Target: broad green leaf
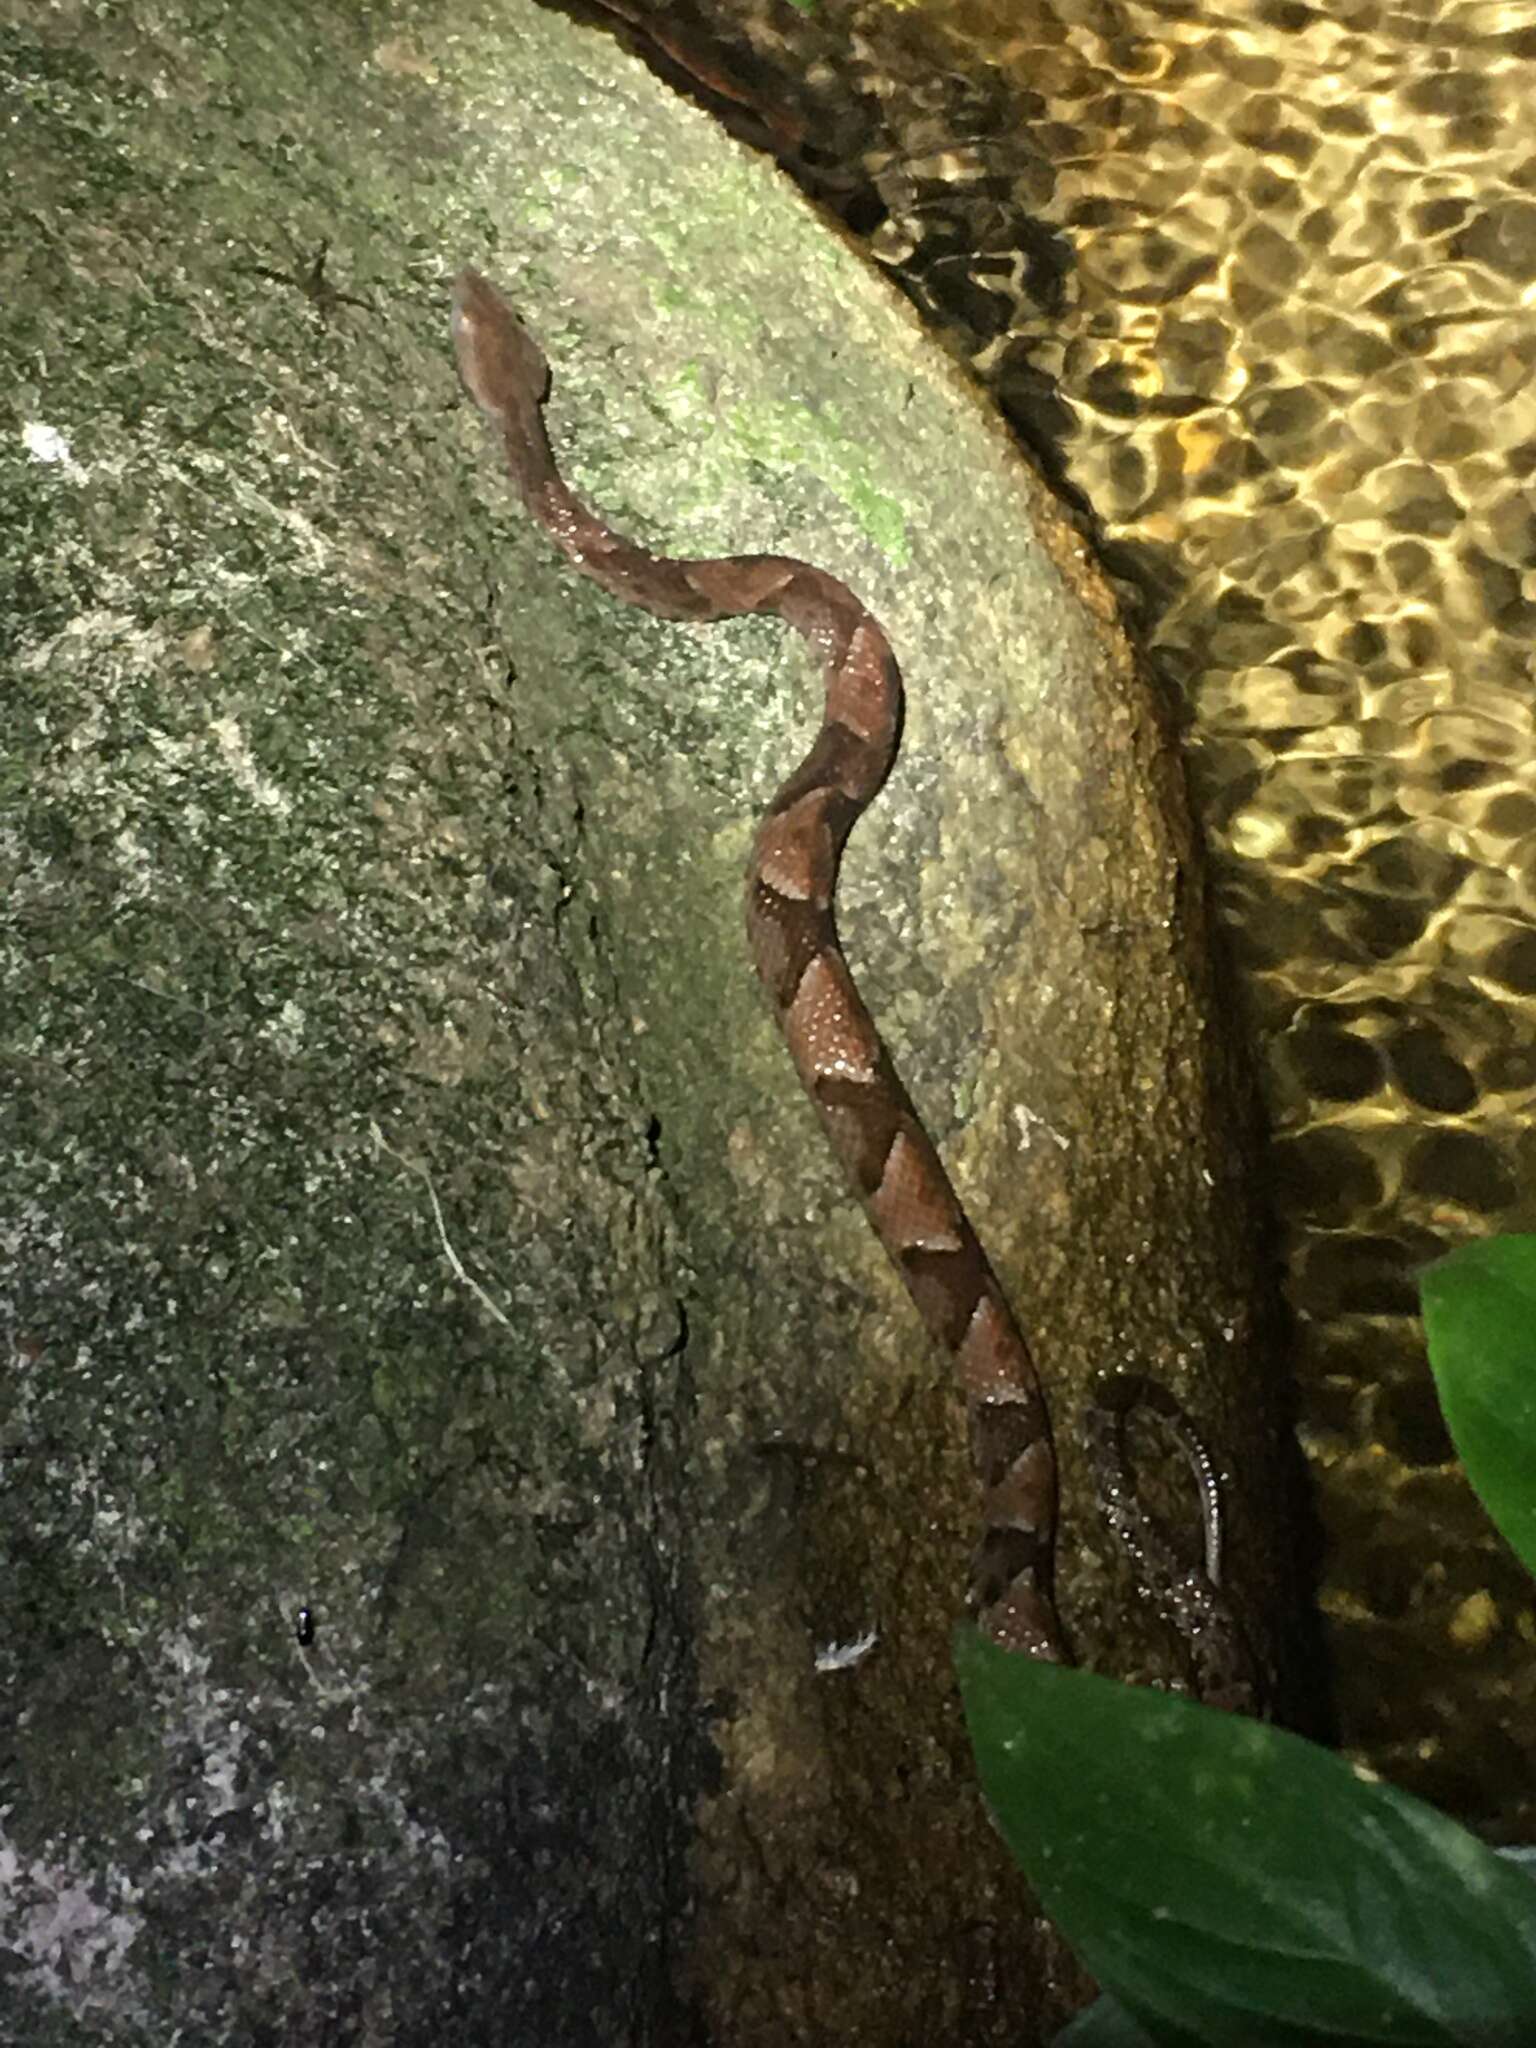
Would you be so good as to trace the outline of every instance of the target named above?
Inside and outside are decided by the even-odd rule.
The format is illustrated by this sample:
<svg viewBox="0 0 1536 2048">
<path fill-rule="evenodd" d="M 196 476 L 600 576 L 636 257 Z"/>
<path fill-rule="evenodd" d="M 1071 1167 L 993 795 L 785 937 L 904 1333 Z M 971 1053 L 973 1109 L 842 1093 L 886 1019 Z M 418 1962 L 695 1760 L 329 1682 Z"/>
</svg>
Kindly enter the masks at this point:
<svg viewBox="0 0 1536 2048">
<path fill-rule="evenodd" d="M 1365 1780 L 1335 1755 L 1280 1730 L 1164 1695 L 1001 1651 L 968 1626 L 956 1634 L 956 1664 L 983 1786 L 1001 1831 L 1044 1904 L 1095 1977 L 1160 2041 L 1172 2035 L 1229 2048 L 1318 2048 L 1319 2043 L 1412 2044 L 1412 2048 L 1530 2048 L 1536 2041 L 1536 1921 L 1528 1879 L 1447 1818 L 1390 1787 Z"/>
<path fill-rule="evenodd" d="M 1420 1276 L 1420 1291 L 1430 1359 L 1447 1424 L 1472 1483 L 1494 1523 L 1531 1572 L 1536 1572 L 1536 1236 L 1512 1235 L 1470 1243 L 1428 1267 Z"/>
</svg>

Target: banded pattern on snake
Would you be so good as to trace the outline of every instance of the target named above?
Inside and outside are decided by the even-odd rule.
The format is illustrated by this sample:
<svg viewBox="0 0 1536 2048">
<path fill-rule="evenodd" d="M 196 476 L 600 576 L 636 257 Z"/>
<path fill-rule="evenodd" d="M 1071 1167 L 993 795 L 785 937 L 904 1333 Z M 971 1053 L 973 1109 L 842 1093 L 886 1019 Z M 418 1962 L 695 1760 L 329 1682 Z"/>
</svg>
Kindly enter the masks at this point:
<svg viewBox="0 0 1536 2048">
<path fill-rule="evenodd" d="M 843 582 L 797 559 L 761 553 L 700 560 L 655 556 L 614 532 L 575 497 L 558 472 L 542 421 L 550 370 L 541 350 L 495 287 L 469 268 L 454 283 L 453 334 L 461 381 L 493 429 L 523 503 L 570 562 L 612 594 L 663 618 L 707 622 L 750 613 L 773 613 L 800 632 L 824 662 L 825 716 L 810 751 L 774 796 L 756 834 L 747 875 L 747 924 L 751 954 L 798 1072 L 835 1152 L 929 1331 L 954 1359 L 966 1400 L 971 1454 L 982 1490 L 983 1533 L 971 1572 L 970 1602 L 985 1633 L 1001 1647 L 1056 1661 L 1073 1661 L 1051 1586 L 1057 1517 L 1057 1468 L 1044 1392 L 1026 1340 L 852 978 L 838 939 L 833 905 L 841 856 L 852 827 L 885 782 L 897 751 L 903 699 L 899 667 L 882 627 Z M 1220 1530 L 1213 1464 L 1172 1396 L 1124 1375 L 1113 1381 L 1091 1436 L 1105 1516 L 1132 1554 L 1144 1588 L 1186 1638 L 1200 1690 L 1216 1704 L 1243 1705 L 1236 1636 L 1214 1585 Z M 1202 1568 L 1183 1569 L 1138 1507 L 1124 1473 L 1123 1420 L 1144 1399 L 1178 1431 L 1201 1485 L 1208 1555 Z"/>
</svg>

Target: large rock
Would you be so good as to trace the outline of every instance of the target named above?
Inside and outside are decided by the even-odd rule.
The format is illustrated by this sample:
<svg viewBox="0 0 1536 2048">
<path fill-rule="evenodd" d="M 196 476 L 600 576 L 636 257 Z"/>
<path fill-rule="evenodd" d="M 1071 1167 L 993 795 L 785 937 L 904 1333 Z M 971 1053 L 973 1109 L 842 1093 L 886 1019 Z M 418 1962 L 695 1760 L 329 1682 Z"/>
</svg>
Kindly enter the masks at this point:
<svg viewBox="0 0 1536 2048">
<path fill-rule="evenodd" d="M 474 260 L 513 295 L 555 363 L 552 425 L 574 480 L 617 524 L 682 553 L 766 547 L 809 557 L 854 583 L 892 632 L 911 690 L 902 761 L 851 850 L 842 917 L 855 968 L 1040 1349 L 1065 1454 L 1068 1607 L 1084 1654 L 1143 1673 L 1178 1664 L 1125 1599 L 1074 1454 L 1074 1408 L 1097 1368 L 1131 1361 L 1186 1388 L 1234 1476 L 1232 1570 L 1260 1639 L 1288 1598 L 1263 1309 L 1249 1230 L 1244 1098 L 1213 1020 L 1203 907 L 1174 757 L 1078 539 L 899 301 L 785 187 L 606 42 L 522 4 L 310 18 L 171 0 L 3 8 L 11 191 L 0 322 L 14 413 L 0 559 L 7 584 L 4 1263 L 13 1352 L 0 1431 L 8 1554 L 0 1635 L 10 1734 L 0 1784 L 9 2037 L 30 2042 L 469 2042 L 1026 2040 L 1062 2007 L 1030 1985 L 1024 1892 L 990 1836 L 970 1779 L 946 1655 L 975 1519 L 955 1392 L 824 1149 L 748 970 L 738 897 L 753 816 L 815 726 L 818 684 L 801 651 L 761 620 L 701 632 L 652 623 L 577 581 L 521 513 L 452 374 L 445 274 Z M 821 1671 L 816 1653 L 869 1634 L 862 1662 Z"/>
</svg>

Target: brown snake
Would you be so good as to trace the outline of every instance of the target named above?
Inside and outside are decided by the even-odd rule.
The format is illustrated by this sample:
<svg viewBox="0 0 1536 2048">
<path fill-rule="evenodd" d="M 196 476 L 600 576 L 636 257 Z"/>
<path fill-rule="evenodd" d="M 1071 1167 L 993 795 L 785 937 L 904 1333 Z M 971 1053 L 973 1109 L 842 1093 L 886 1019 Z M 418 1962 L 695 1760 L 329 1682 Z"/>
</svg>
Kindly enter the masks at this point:
<svg viewBox="0 0 1536 2048">
<path fill-rule="evenodd" d="M 882 627 L 839 579 L 794 558 L 761 554 L 690 560 L 655 556 L 615 533 L 577 499 L 558 473 L 542 421 L 550 371 L 541 350 L 493 285 L 469 268 L 454 283 L 453 334 L 461 381 L 496 433 L 522 501 L 570 562 L 615 596 L 664 618 L 704 622 L 771 612 L 800 632 L 824 662 L 825 715 L 811 750 L 775 795 L 757 831 L 747 875 L 747 925 L 752 956 L 805 1089 L 874 1227 L 930 1332 L 954 1358 L 966 1399 L 972 1459 L 982 1486 L 983 1533 L 971 1574 L 970 1602 L 985 1633 L 1000 1646 L 1055 1661 L 1073 1661 L 1051 1591 L 1058 1478 L 1044 1393 L 1026 1341 L 850 974 L 837 935 L 833 904 L 841 855 L 852 826 L 883 785 L 897 752 L 903 697 L 899 668 Z M 1111 1378 L 1088 1422 L 1102 1509 L 1135 1562 L 1141 1587 L 1185 1637 L 1197 1690 L 1215 1705 L 1247 1705 L 1241 1639 L 1215 1586 L 1220 1535 L 1215 1467 L 1177 1402 L 1156 1384 L 1124 1375 Z M 1143 1403 L 1176 1431 L 1201 1487 L 1207 1545 L 1202 1567 L 1184 1567 L 1135 1501 L 1125 1472 L 1124 1421 Z"/>
</svg>

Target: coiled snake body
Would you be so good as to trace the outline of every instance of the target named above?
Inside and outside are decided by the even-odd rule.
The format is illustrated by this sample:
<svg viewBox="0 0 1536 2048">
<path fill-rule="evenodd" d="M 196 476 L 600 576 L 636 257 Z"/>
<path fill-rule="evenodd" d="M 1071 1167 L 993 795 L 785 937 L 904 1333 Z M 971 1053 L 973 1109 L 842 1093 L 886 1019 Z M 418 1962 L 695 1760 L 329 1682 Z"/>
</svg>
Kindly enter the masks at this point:
<svg viewBox="0 0 1536 2048">
<path fill-rule="evenodd" d="M 570 562 L 614 595 L 664 618 L 705 622 L 751 613 L 773 613 L 800 632 L 824 661 L 824 719 L 809 753 L 776 793 L 757 831 L 746 879 L 750 951 L 797 1069 L 832 1145 L 929 1330 L 955 1360 L 967 1405 L 971 1454 L 982 1488 L 983 1534 L 972 1570 L 970 1600 L 982 1628 L 999 1646 L 1059 1662 L 1071 1659 L 1051 1588 L 1058 1478 L 1044 1393 L 1026 1341 L 853 980 L 839 943 L 833 908 L 839 863 L 852 826 L 883 785 L 896 754 L 903 702 L 899 668 L 882 627 L 841 581 L 803 562 L 774 554 L 691 560 L 655 556 L 613 532 L 577 499 L 558 473 L 541 418 L 550 375 L 543 353 L 501 296 L 480 273 L 465 269 L 454 284 L 453 333 L 461 381 L 496 433 L 522 501 Z M 1213 1585 L 1220 1514 L 1210 1458 L 1171 1396 L 1141 1380 L 1116 1380 L 1090 1431 L 1104 1512 L 1134 1558 L 1142 1586 L 1185 1635 L 1201 1695 L 1223 1705 L 1245 1705 L 1238 1636 Z M 1136 1504 L 1124 1474 L 1123 1422 L 1131 1406 L 1145 1398 L 1179 1434 L 1202 1483 L 1208 1554 L 1200 1570 L 1182 1570 Z"/>
</svg>

